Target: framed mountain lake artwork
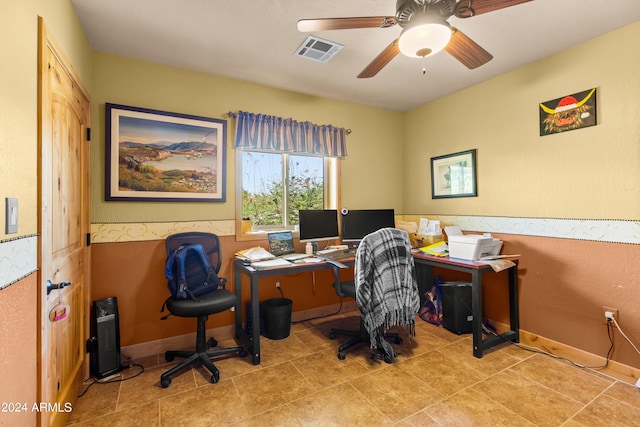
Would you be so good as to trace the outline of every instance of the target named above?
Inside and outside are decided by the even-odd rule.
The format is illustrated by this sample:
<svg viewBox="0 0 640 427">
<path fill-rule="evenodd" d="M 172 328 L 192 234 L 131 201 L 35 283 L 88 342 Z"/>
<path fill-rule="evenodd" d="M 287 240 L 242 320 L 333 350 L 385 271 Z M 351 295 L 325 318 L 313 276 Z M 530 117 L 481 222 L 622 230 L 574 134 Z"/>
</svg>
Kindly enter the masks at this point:
<svg viewBox="0 0 640 427">
<path fill-rule="evenodd" d="M 150 201 L 225 202 L 226 130 L 226 121 L 222 120 L 107 103 L 105 107 L 106 149 L 106 183 L 105 200 L 110 201 Z"/>
</svg>

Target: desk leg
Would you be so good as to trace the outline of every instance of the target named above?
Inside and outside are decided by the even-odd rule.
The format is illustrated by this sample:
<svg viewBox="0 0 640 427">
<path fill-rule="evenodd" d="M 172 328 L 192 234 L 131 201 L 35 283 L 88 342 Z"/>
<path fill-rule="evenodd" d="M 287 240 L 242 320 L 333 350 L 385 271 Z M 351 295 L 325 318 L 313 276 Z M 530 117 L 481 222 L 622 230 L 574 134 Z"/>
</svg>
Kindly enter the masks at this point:
<svg viewBox="0 0 640 427">
<path fill-rule="evenodd" d="M 252 310 L 251 314 L 252 318 L 252 337 L 251 335 L 253 365 L 257 365 L 260 364 L 260 329 L 259 300 L 258 277 L 251 275 L 251 302 Z"/>
<path fill-rule="evenodd" d="M 333 268 L 334 276 L 334 282 L 333 286 L 335 290 L 337 290 L 339 285 L 340 280 L 339 273 L 340 268 L 336 265 L 335 264 L 331 264 Z M 315 272 L 312 273 L 315 274 Z"/>
<path fill-rule="evenodd" d="M 420 299 L 420 307 L 424 306 L 426 299 L 426 293 L 430 290 L 433 285 L 433 270 L 432 266 L 420 263 L 416 263 L 416 272 L 418 288 Z"/>
<path fill-rule="evenodd" d="M 518 270 L 517 265 L 511 268 L 510 268 L 508 273 L 509 275 L 509 293 L 510 315 L 510 327 L 511 331 L 515 332 L 515 336 L 512 340 L 515 342 L 519 342 L 519 318 L 518 295 Z"/>
<path fill-rule="evenodd" d="M 243 338 L 243 334 L 240 332 L 243 330 L 242 323 L 242 311 L 243 313 L 242 304 L 242 297 L 241 276 L 240 272 L 237 267 L 234 270 L 234 290 L 239 302 L 239 306 L 235 309 L 235 336 L 237 340 L 241 340 Z"/>
<path fill-rule="evenodd" d="M 473 355 L 478 358 L 483 357 L 483 348 L 482 325 L 482 278 L 480 273 L 476 269 L 472 273 L 472 328 L 473 350 Z"/>
<path fill-rule="evenodd" d="M 234 272 L 234 281 L 235 293 L 240 302 L 240 306 L 236 308 L 235 315 L 235 333 L 236 337 L 242 344 L 246 346 L 247 352 L 251 354 L 254 366 L 260 363 L 260 344 L 259 340 L 260 334 L 260 328 L 258 286 L 258 278 L 248 274 L 251 282 L 251 312 L 247 314 L 247 321 L 249 321 L 249 316 L 251 316 L 252 329 L 250 337 L 242 326 L 242 315 L 244 308 L 242 305 L 242 284 L 241 280 L 242 276 L 240 269 L 236 268 Z"/>
</svg>

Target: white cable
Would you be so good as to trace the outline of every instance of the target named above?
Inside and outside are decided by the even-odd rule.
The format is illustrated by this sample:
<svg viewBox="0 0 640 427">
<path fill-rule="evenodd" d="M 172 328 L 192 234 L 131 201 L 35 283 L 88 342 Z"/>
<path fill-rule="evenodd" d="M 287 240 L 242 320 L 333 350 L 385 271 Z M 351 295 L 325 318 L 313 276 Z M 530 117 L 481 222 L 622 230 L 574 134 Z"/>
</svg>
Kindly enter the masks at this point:
<svg viewBox="0 0 640 427">
<path fill-rule="evenodd" d="M 511 341 L 508 341 L 508 343 L 525 350 L 545 355 L 557 359 L 566 361 L 579 368 L 585 369 L 605 376 L 628 385 L 636 387 L 640 389 L 640 378 L 635 385 L 629 382 L 608 374 L 599 370 L 606 366 L 599 367 L 595 367 L 583 365 L 565 357 L 556 355 L 554 354 L 538 348 L 529 346 Z M 640 353 L 638 349 L 624 333 L 620 328 L 615 318 L 612 315 L 611 320 L 626 340 L 632 345 L 636 352 Z M 482 328 L 486 334 L 498 337 L 498 334 L 488 328 L 483 323 Z"/>
<path fill-rule="evenodd" d="M 640 354 L 640 351 L 636 346 L 627 336 L 624 332 L 623 332 L 614 316 L 612 316 L 611 319 L 616 327 L 624 338 L 628 341 L 637 353 Z"/>
</svg>

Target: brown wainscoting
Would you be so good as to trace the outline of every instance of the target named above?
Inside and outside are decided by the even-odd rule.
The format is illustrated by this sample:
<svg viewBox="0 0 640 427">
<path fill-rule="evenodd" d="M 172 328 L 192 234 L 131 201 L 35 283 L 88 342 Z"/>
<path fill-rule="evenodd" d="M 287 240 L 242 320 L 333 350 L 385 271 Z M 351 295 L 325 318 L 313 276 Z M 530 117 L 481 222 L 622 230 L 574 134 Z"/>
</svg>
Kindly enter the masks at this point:
<svg viewBox="0 0 640 427">
<path fill-rule="evenodd" d="M 639 337 L 640 313 L 636 310 L 640 274 L 636 266 L 640 264 L 640 245 L 493 233 L 504 242 L 502 253 L 521 253 L 519 268 L 519 300 L 521 329 L 591 354 L 604 356 L 610 346 L 606 327 L 601 320 L 602 305 L 618 309 L 620 327 L 631 337 Z M 190 333 L 196 329 L 192 319 L 181 319 L 173 317 L 166 321 L 160 321 L 160 308 L 168 293 L 164 276 L 164 239 L 140 242 L 98 243 L 92 245 L 92 299 L 117 296 L 120 310 L 121 346 L 127 346 Z M 294 312 L 331 305 L 338 302 L 332 287 L 332 273 L 328 271 L 281 277 L 269 277 L 261 281 L 260 298 L 264 299 L 281 296 L 274 287 L 278 280 L 286 297 L 292 299 Z M 506 278 L 498 274 L 485 275 L 483 304 L 485 316 L 496 321 L 507 323 L 508 319 Z M 266 248 L 266 241 L 250 242 L 236 242 L 235 236 L 222 236 L 223 256 L 222 275 L 229 278 L 229 288 L 234 290 L 232 264 L 233 255 L 237 250 L 260 244 Z M 618 332 L 614 331 L 616 346 L 612 360 L 636 368 L 640 368 L 637 354 Z M 209 322 L 209 328 L 233 325 L 233 313 L 227 312 L 212 316 Z M 465 280 L 465 276 L 436 271 L 446 280 Z M 243 304 L 249 299 L 248 281 L 243 286 Z"/>
<path fill-rule="evenodd" d="M 38 276 L 35 272 L 0 290 L 0 346 L 3 350 L 2 356 L 3 360 L 0 366 L 0 377 L 5 387 L 0 387 L 0 402 L 7 404 L 23 403 L 29 406 L 26 411 L 21 407 L 2 414 L 2 420 L 9 425 L 36 425 L 36 419 L 37 411 L 32 411 L 32 404 L 37 402 L 38 366 L 38 358 L 39 352 L 37 343 L 38 321 L 39 314 L 37 297 L 38 287 Z M 12 408 L 2 408 L 6 410 Z"/>
<path fill-rule="evenodd" d="M 168 294 L 167 285 L 164 273 L 165 254 L 164 239 L 151 241 L 100 243 L 92 243 L 92 299 L 97 300 L 112 296 L 117 296 L 119 309 L 121 346 L 128 346 L 190 333 L 195 331 L 196 324 L 193 319 L 172 317 L 164 321 L 160 320 L 161 314 L 160 309 Z M 263 278 L 260 283 L 260 300 L 281 296 L 274 285 L 278 280 L 285 297 L 293 300 L 293 311 L 297 312 L 336 304 L 340 301 L 333 289 L 333 273 L 329 270 L 277 277 Z M 267 242 L 236 242 L 234 236 L 222 236 L 223 259 L 220 275 L 228 280 L 227 289 L 234 290 L 233 275 L 233 256 L 238 250 L 257 245 L 267 247 Z M 234 314 L 229 311 L 210 316 L 208 327 L 220 327 L 234 324 Z M 243 278 L 243 308 L 250 297 L 250 288 L 248 280 Z M 343 280 L 350 279 L 349 273 L 345 272 Z"/>
</svg>

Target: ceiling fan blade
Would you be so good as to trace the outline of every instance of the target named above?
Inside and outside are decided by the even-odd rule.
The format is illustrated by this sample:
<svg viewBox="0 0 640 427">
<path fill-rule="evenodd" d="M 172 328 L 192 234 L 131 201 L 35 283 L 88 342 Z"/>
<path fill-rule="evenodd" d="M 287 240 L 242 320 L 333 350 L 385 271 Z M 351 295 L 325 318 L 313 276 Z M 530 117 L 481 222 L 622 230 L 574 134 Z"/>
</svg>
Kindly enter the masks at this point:
<svg viewBox="0 0 640 427">
<path fill-rule="evenodd" d="M 299 20 L 297 24 L 298 30 L 302 32 L 308 32 L 328 30 L 353 29 L 364 28 L 386 28 L 394 25 L 398 22 L 395 17 L 376 16 L 378 17 L 362 17 L 340 18 L 305 19 Z"/>
<path fill-rule="evenodd" d="M 398 38 L 389 45 L 356 77 L 361 78 L 370 78 L 374 76 L 383 68 L 394 58 L 400 53 L 398 45 Z"/>
<path fill-rule="evenodd" d="M 455 28 L 452 28 L 452 35 L 449 43 L 445 46 L 444 50 L 468 68 L 470 69 L 474 69 L 490 61 L 493 57 L 492 55 L 463 33 L 459 30 Z"/>
<path fill-rule="evenodd" d="M 509 7 L 528 2 L 533 0 L 460 0 L 456 6 L 455 15 L 460 18 L 466 18 L 486 13 Z"/>
</svg>

